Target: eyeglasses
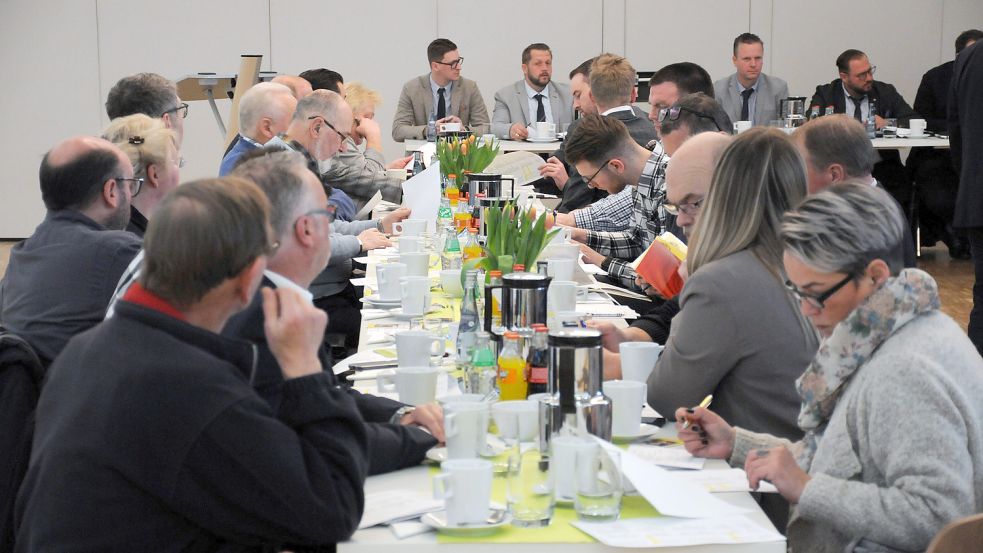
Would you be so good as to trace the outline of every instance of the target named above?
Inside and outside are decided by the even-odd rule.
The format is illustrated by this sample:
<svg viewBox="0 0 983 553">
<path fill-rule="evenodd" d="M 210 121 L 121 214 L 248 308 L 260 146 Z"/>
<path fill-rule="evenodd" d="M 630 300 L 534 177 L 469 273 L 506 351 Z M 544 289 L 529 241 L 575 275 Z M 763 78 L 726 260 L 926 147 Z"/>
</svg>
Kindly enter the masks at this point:
<svg viewBox="0 0 983 553">
<path fill-rule="evenodd" d="M 702 198 L 694 202 L 675 204 L 673 204 L 666 202 L 662 204 L 666 212 L 672 215 L 677 215 L 681 212 L 686 215 L 691 216 L 695 215 L 701 208 L 705 198 Z"/>
<path fill-rule="evenodd" d="M 181 103 L 181 104 L 173 108 L 167 110 L 162 113 L 161 116 L 165 114 L 172 113 L 178 113 L 182 119 L 187 118 L 189 108 L 189 104 L 185 103 Z"/>
<path fill-rule="evenodd" d="M 815 295 L 807 293 L 801 290 L 790 281 L 786 280 L 785 285 L 790 292 L 800 301 L 804 301 L 813 308 L 820 310 L 824 309 L 825 305 L 824 302 L 854 278 L 854 274 L 848 274 L 846 277 L 821 294 Z"/>
<path fill-rule="evenodd" d="M 348 136 L 337 130 L 323 115 L 319 115 L 308 116 L 308 120 L 311 120 L 319 118 L 332 130 L 337 133 L 343 142 L 347 140 Z"/>
<path fill-rule="evenodd" d="M 326 208 L 314 209 L 306 212 L 301 215 L 301 217 L 308 216 L 318 216 L 316 215 L 324 216 L 328 221 L 330 223 L 334 222 L 336 218 L 336 210 L 335 206 L 329 206 Z"/>
<path fill-rule="evenodd" d="M 604 168 L 608 166 L 608 165 L 613 159 L 609 159 L 603 163 L 595 172 L 592 176 L 585 181 L 586 186 L 589 188 L 593 188 L 592 183 L 593 181 Z"/>
<path fill-rule="evenodd" d="M 677 121 L 683 111 L 690 113 L 699 118 L 710 120 L 714 125 L 718 131 L 722 130 L 714 117 L 704 113 L 679 105 L 675 105 L 668 108 L 664 108 L 659 111 L 658 120 L 661 124 L 664 120 Z"/>
<path fill-rule="evenodd" d="M 439 64 L 448 66 L 453 69 L 457 69 L 462 65 L 464 61 L 464 57 L 459 57 L 459 58 L 450 62 L 436 61 L 434 62 Z"/>
<path fill-rule="evenodd" d="M 877 67 L 872 65 L 868 70 L 857 74 L 853 77 L 860 79 L 866 79 L 868 76 L 871 77 L 875 74 Z"/>
<path fill-rule="evenodd" d="M 131 197 L 136 197 L 141 190 L 144 182 L 144 178 L 135 178 L 117 177 L 113 178 L 118 182 L 127 182 L 131 193 Z"/>
</svg>

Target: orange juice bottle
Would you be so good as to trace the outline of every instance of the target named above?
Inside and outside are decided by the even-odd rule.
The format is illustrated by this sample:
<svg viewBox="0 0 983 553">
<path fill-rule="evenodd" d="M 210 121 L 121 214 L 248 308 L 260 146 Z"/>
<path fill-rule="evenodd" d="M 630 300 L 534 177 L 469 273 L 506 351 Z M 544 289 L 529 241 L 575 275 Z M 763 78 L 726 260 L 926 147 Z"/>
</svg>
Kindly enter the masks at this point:
<svg viewBox="0 0 983 553">
<path fill-rule="evenodd" d="M 467 238 L 463 246 L 463 260 L 466 261 L 470 259 L 479 258 L 484 256 L 484 253 L 477 239 L 477 229 L 470 228 L 466 229 L 468 233 Z"/>
<path fill-rule="evenodd" d="M 458 199 L 458 204 L 453 216 L 455 227 L 459 233 L 463 233 L 469 225 L 471 217 L 471 213 L 469 212 L 466 195 Z"/>
<path fill-rule="evenodd" d="M 459 198 L 459 189 L 456 183 L 456 174 L 447 174 L 447 184 L 445 192 L 446 196 L 450 201 L 452 205 L 456 204 Z"/>
<path fill-rule="evenodd" d="M 498 359 L 498 382 L 500 394 L 500 400 L 522 400 L 526 398 L 528 384 L 525 378 L 526 366 L 526 361 L 519 348 L 519 336 L 517 332 L 505 332 L 502 350 Z"/>
</svg>

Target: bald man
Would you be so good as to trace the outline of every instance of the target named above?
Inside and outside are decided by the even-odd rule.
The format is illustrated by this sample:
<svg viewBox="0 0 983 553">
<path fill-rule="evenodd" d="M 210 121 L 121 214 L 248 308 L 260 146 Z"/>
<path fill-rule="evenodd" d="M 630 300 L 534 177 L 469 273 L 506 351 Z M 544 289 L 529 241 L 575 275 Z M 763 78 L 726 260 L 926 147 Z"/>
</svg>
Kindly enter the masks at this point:
<svg viewBox="0 0 983 553">
<path fill-rule="evenodd" d="M 131 198 L 139 192 L 140 182 L 133 178 L 133 167 L 125 154 L 110 142 L 96 137 L 74 137 L 61 142 L 44 156 L 39 171 L 40 189 L 48 214 L 32 235 L 12 249 L 8 267 L 0 286 L 0 325 L 25 339 L 36 351 L 46 366 L 58 355 L 70 338 L 102 320 L 115 287 L 122 273 L 141 246 L 140 238 L 124 230 L 129 222 Z"/>
<path fill-rule="evenodd" d="M 285 85 L 271 82 L 262 82 L 255 85 L 244 93 L 239 106 L 239 135 L 223 159 L 220 167 L 219 176 L 224 176 L 231 172 L 237 162 L 244 154 L 265 144 L 277 135 L 286 131 L 289 126 L 298 102 L 290 88 Z"/>
<path fill-rule="evenodd" d="M 302 77 L 290 75 L 278 75 L 270 82 L 284 85 L 288 87 L 297 101 L 301 100 L 314 91 L 310 82 Z"/>
<path fill-rule="evenodd" d="M 709 192 L 715 167 L 731 141 L 731 137 L 718 133 L 701 133 L 685 141 L 670 160 L 666 172 L 666 207 L 677 211 L 676 224 L 681 227 L 688 238 L 691 234 L 700 216 L 703 202 Z M 617 329 L 610 323 L 601 323 L 596 326 L 602 332 L 605 349 L 604 358 L 605 378 L 620 378 L 621 371 L 619 349 L 619 343 L 626 341 L 646 341 L 664 344 L 669 334 L 671 319 L 680 310 L 677 295 L 635 320 L 629 328 Z"/>
</svg>

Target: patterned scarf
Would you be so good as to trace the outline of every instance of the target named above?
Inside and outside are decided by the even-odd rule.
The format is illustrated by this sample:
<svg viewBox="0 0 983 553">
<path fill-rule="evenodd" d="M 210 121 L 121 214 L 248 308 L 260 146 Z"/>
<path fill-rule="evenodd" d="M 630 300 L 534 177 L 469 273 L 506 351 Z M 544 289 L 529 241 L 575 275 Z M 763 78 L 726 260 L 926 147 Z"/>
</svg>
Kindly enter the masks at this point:
<svg viewBox="0 0 983 553">
<path fill-rule="evenodd" d="M 929 274 L 917 269 L 905 269 L 896 277 L 890 279 L 879 289 L 872 294 L 835 327 L 832 333 L 821 345 L 813 361 L 795 384 L 803 402 L 797 423 L 805 432 L 801 449 L 798 453 L 798 463 L 804 470 L 808 471 L 822 435 L 841 395 L 858 369 L 863 366 L 885 340 L 907 323 L 921 315 L 938 309 L 940 304 L 936 282 Z"/>
</svg>

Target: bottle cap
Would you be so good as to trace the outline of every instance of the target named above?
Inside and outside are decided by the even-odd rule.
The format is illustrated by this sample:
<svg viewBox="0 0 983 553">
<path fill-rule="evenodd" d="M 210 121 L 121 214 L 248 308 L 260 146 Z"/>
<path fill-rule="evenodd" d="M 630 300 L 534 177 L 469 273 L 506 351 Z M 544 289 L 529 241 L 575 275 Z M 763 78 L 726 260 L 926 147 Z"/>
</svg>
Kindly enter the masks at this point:
<svg viewBox="0 0 983 553">
<path fill-rule="evenodd" d="M 449 178 L 453 178 L 457 179 L 456 174 L 448 174 L 447 177 Z"/>
<path fill-rule="evenodd" d="M 503 273 L 499 270 L 492 270 L 489 272 L 489 276 L 493 278 L 496 277 L 501 277 Z"/>
<path fill-rule="evenodd" d="M 504 337 L 507 339 L 518 339 L 520 335 L 516 332 L 512 331 L 508 331 L 504 333 Z"/>
<path fill-rule="evenodd" d="M 513 272 L 521 272 L 525 271 L 525 269 L 524 265 L 520 264 L 514 264 L 513 267 Z"/>
</svg>

